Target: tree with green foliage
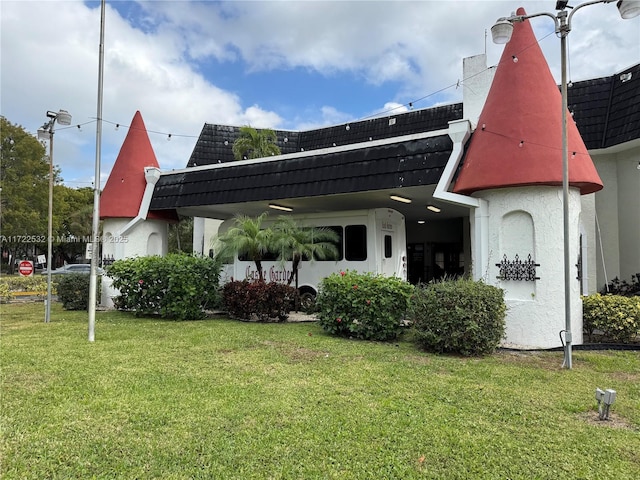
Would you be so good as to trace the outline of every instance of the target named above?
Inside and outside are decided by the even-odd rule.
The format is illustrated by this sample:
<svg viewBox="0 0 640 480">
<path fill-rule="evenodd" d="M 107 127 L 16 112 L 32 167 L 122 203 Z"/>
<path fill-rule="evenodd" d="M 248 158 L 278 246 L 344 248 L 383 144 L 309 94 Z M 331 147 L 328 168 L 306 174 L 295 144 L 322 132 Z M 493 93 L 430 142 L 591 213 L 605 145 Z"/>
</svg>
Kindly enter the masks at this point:
<svg viewBox="0 0 640 480">
<path fill-rule="evenodd" d="M 227 260 L 236 256 L 245 256 L 256 265 L 260 281 L 264 281 L 262 265 L 262 260 L 265 254 L 270 250 L 273 232 L 270 228 L 263 229 L 262 224 L 269 212 L 265 212 L 255 218 L 244 215 L 237 215 L 234 220 L 234 225 L 226 232 L 216 238 L 216 258 L 223 260 Z"/>
<path fill-rule="evenodd" d="M 275 132 L 270 129 L 262 129 L 258 130 L 249 126 L 244 126 L 240 128 L 240 135 L 235 141 L 232 148 L 233 153 L 236 160 L 260 158 L 281 154 L 280 148 L 276 144 L 277 138 Z"/>
<path fill-rule="evenodd" d="M 169 224 L 168 239 L 168 253 L 192 253 L 193 249 L 193 217 L 180 217 L 179 222 L 174 224 Z"/>
<path fill-rule="evenodd" d="M 93 198 L 94 192 L 92 187 L 84 187 L 75 189 L 67 187 L 63 185 L 59 185 L 57 189 L 54 189 L 54 205 L 58 203 L 57 212 L 59 218 L 56 230 L 61 235 L 80 237 L 86 237 L 91 235 L 92 231 L 93 205 Z"/>
<path fill-rule="evenodd" d="M 21 126 L 11 123 L 4 117 L 0 117 L 0 232 L 4 241 L 0 247 L 9 259 L 24 258 L 46 251 L 48 218 L 49 160 L 45 146 Z M 81 239 L 91 233 L 93 190 L 89 188 L 72 189 L 61 184 L 60 170 L 54 166 L 53 173 L 53 217 L 52 221 L 55 253 L 69 262 L 84 252 L 84 242 L 57 242 L 58 237 Z M 13 270 L 13 261 L 9 267 L 9 272 Z"/>
<path fill-rule="evenodd" d="M 338 258 L 339 252 L 336 245 L 340 240 L 339 235 L 332 229 L 320 227 L 303 227 L 292 217 L 280 216 L 273 229 L 273 249 L 281 261 L 291 259 L 292 263 L 292 269 L 288 279 L 287 285 L 291 285 L 295 278 L 295 288 L 298 289 L 298 275 L 300 263 L 303 259 L 316 259 L 321 260 Z"/>
<path fill-rule="evenodd" d="M 0 117 L 0 222 L 3 241 L 2 248 L 8 257 L 14 258 L 26 256 L 30 245 L 22 239 L 46 237 L 48 218 L 48 186 L 49 166 L 44 145 L 21 126 L 10 122 L 4 117 Z M 57 181 L 57 172 L 54 171 L 54 180 Z"/>
<path fill-rule="evenodd" d="M 84 187 L 76 189 L 70 188 L 63 185 L 55 185 L 54 190 L 54 219 L 53 228 L 56 239 L 65 238 L 69 241 L 54 242 L 55 252 L 67 262 L 72 263 L 79 257 L 84 257 L 86 246 L 86 239 L 90 238 L 92 234 L 93 202 L 93 189 L 89 187 Z"/>
</svg>

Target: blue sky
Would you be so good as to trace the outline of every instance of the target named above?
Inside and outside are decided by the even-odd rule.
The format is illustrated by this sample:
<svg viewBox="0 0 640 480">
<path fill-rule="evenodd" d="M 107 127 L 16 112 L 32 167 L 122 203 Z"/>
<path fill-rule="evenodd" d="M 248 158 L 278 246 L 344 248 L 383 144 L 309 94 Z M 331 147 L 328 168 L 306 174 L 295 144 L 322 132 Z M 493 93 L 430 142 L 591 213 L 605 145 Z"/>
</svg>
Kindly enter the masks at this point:
<svg viewBox="0 0 640 480">
<path fill-rule="evenodd" d="M 185 167 L 204 122 L 301 130 L 353 121 L 393 109 L 399 113 L 412 101 L 415 109 L 461 101 L 462 58 L 486 52 L 489 66 L 496 64 L 503 49 L 484 36 L 496 19 L 524 6 L 528 13 L 554 11 L 555 1 L 494 0 L 490 1 L 244 1 L 226 2 L 174 0 L 168 1 L 107 1 L 106 13 L 101 186 L 105 182 L 136 110 L 142 113 L 150 138 L 161 168 L 167 170 Z M 34 133 L 46 120 L 46 110 L 67 109 L 73 116 L 71 128 L 56 127 L 54 158 L 67 185 L 76 187 L 92 185 L 96 147 L 96 118 L 100 3 L 75 0 L 0 0 L 0 115 Z M 640 18 L 621 20 L 614 4 L 588 6 L 576 14 L 569 42 L 571 80 L 608 76 L 640 61 Z M 559 45 L 550 19 L 532 19 L 532 25 L 554 76 L 559 81 Z"/>
</svg>

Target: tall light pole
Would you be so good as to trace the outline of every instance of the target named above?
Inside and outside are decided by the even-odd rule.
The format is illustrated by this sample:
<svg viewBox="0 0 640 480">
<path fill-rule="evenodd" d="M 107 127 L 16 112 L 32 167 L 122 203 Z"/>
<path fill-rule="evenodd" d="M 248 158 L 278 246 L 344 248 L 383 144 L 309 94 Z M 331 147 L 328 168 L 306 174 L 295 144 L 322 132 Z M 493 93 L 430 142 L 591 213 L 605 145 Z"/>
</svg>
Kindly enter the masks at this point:
<svg viewBox="0 0 640 480">
<path fill-rule="evenodd" d="M 52 261 L 52 242 L 53 208 L 53 141 L 56 121 L 61 125 L 70 125 L 72 116 L 65 110 L 61 110 L 58 112 L 47 111 L 46 115 L 50 119 L 38 131 L 38 139 L 49 139 L 49 181 L 48 204 L 48 227 L 47 240 L 48 244 L 47 265 L 47 297 L 45 311 L 45 323 L 50 322 L 51 304 L 51 283 Z"/>
<path fill-rule="evenodd" d="M 575 7 L 567 6 L 568 1 L 558 0 L 556 4 L 557 14 L 544 12 L 528 15 L 515 15 L 498 19 L 491 30 L 494 43 L 504 44 L 510 41 L 513 30 L 513 23 L 540 16 L 549 16 L 555 23 L 555 32 L 561 40 L 561 62 L 562 156 L 563 224 L 564 246 L 564 292 L 565 314 L 565 342 L 563 368 L 572 369 L 571 299 L 570 231 L 569 212 L 569 166 L 568 161 L 567 106 L 567 54 L 566 49 L 567 37 L 571 29 L 572 16 L 580 9 L 586 6 L 602 3 L 612 3 L 617 0 L 594 0 L 586 2 Z M 618 0 L 617 5 L 622 18 L 627 19 L 640 15 L 640 0 Z M 566 12 L 567 7 L 572 9 L 570 13 Z"/>
<path fill-rule="evenodd" d="M 99 231 L 100 177 L 101 150 L 102 122 L 103 86 L 104 54 L 104 36 L 105 14 L 105 0 L 101 0 L 101 7 L 100 35 L 99 48 L 98 88 L 97 105 L 96 148 L 94 179 L 94 197 L 92 227 L 92 248 L 88 313 L 88 342 L 95 342 L 95 317 L 97 298 L 96 300 L 98 258 L 101 254 L 100 250 Z"/>
</svg>

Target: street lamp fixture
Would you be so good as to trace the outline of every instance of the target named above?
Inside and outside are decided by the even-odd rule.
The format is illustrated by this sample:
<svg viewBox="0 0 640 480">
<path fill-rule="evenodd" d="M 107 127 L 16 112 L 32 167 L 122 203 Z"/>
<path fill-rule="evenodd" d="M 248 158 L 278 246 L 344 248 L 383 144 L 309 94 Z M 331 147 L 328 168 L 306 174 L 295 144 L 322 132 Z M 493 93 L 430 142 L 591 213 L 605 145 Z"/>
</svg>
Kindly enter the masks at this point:
<svg viewBox="0 0 640 480">
<path fill-rule="evenodd" d="M 503 17 L 497 20 L 491 30 L 493 42 L 497 44 L 504 44 L 510 41 L 513 30 L 513 22 L 520 22 L 534 17 L 543 16 L 547 16 L 553 19 L 556 26 L 556 32 L 562 39 L 571 31 L 571 20 L 573 15 L 579 9 L 586 6 L 601 3 L 612 3 L 617 0 L 593 0 L 575 7 L 567 6 L 568 2 L 562 1 L 557 2 L 556 7 L 559 11 L 557 15 L 545 12 L 528 15 L 517 15 L 513 14 L 509 17 Z M 620 14 L 623 19 L 630 19 L 640 15 L 640 0 L 619 0 L 617 6 Z M 573 8 L 572 12 L 567 15 L 566 8 Z"/>
<path fill-rule="evenodd" d="M 569 235 L 569 176 L 568 153 L 567 114 L 567 55 L 566 38 L 571 30 L 571 21 L 574 14 L 580 9 L 586 6 L 602 3 L 606 4 L 615 2 L 617 0 L 592 0 L 574 7 L 569 7 L 565 1 L 558 1 L 555 7 L 559 10 L 556 14 L 544 12 L 528 15 L 517 15 L 513 14 L 509 17 L 503 17 L 498 20 L 491 29 L 492 37 L 495 44 L 506 44 L 511 38 L 514 22 L 521 22 L 528 19 L 541 16 L 548 16 L 554 21 L 556 33 L 561 41 L 561 70 L 562 126 L 563 206 L 564 252 L 564 289 L 565 311 L 565 340 L 563 368 L 572 369 L 571 298 L 570 292 L 571 280 L 570 250 Z M 640 0 L 618 0 L 617 6 L 622 18 L 627 19 L 640 15 Z M 571 13 L 567 12 L 565 8 L 572 8 Z"/>
<path fill-rule="evenodd" d="M 629 19 L 634 18 L 640 15 L 640 1 L 636 0 L 622 0 L 618 2 L 617 6 L 621 16 L 624 19 Z"/>
<path fill-rule="evenodd" d="M 38 138 L 42 140 L 49 140 L 49 181 L 48 204 L 48 228 L 47 241 L 48 245 L 47 262 L 47 297 L 45 311 L 45 323 L 49 323 L 51 316 L 51 301 L 52 294 L 51 290 L 52 256 L 53 193 L 53 142 L 56 122 L 61 125 L 70 125 L 72 116 L 65 110 L 60 110 L 59 112 L 47 111 L 46 115 L 50 119 L 38 131 Z"/>
</svg>

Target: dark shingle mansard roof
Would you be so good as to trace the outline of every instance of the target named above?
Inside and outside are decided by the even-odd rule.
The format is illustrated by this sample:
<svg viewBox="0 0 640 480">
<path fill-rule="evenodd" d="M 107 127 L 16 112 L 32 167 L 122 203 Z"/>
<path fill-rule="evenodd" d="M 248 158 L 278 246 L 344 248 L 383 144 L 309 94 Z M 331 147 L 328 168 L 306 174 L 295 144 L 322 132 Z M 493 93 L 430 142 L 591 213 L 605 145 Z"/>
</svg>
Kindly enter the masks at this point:
<svg viewBox="0 0 640 480">
<path fill-rule="evenodd" d="M 196 168 L 162 177 L 156 186 L 151 209 L 176 208 L 203 205 L 214 205 L 286 198 L 295 198 L 436 184 L 450 155 L 452 144 L 447 134 L 424 138 L 354 150 L 318 154 L 279 160 L 222 165 L 207 169 Z"/>
<path fill-rule="evenodd" d="M 309 155 L 309 151 L 397 137 L 447 128 L 450 121 L 462 118 L 462 103 L 454 104 L 303 132 L 277 131 L 278 144 L 286 158 L 201 169 L 163 174 L 156 186 L 150 208 L 156 210 L 198 205 L 231 203 L 322 195 L 431 184 L 436 184 L 451 151 L 451 143 L 446 135 L 418 140 L 402 140 L 382 147 L 364 143 L 362 148 L 343 152 Z M 568 106 L 588 149 L 597 150 L 640 138 L 640 63 L 612 76 L 573 83 L 568 92 Z M 205 124 L 187 167 L 202 166 L 231 162 L 233 141 L 238 137 L 239 127 Z"/>
<path fill-rule="evenodd" d="M 586 145 L 589 150 L 596 150 L 617 145 L 640 138 L 640 63 L 612 76 L 578 82 L 574 83 L 568 90 L 568 107 L 571 112 Z"/>
<path fill-rule="evenodd" d="M 238 138 L 240 127 L 223 125 L 205 124 L 201 132 L 187 165 L 187 167 L 191 167 L 198 166 L 235 161 L 232 150 L 233 143 Z M 298 132 L 275 130 L 277 138 L 277 142 L 282 154 L 286 154 L 298 152 L 297 143 Z"/>
<path fill-rule="evenodd" d="M 282 154 L 287 154 L 345 145 L 443 129 L 447 129 L 449 121 L 462 118 L 462 104 L 452 104 L 443 106 L 376 118 L 302 132 L 276 130 L 277 142 Z M 209 124 L 205 124 L 186 167 L 209 165 L 234 161 L 232 147 L 239 134 L 239 127 Z"/>
</svg>

